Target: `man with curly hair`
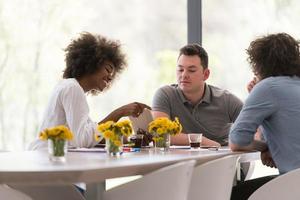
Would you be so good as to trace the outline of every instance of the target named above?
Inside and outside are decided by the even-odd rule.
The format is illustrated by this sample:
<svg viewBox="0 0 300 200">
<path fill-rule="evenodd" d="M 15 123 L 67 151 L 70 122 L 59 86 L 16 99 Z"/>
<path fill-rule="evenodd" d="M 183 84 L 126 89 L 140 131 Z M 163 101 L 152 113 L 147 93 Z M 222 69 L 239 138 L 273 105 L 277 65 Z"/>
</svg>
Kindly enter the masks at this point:
<svg viewBox="0 0 300 200">
<path fill-rule="evenodd" d="M 86 98 L 86 93 L 97 94 L 108 88 L 114 79 L 126 66 L 125 56 L 122 52 L 120 43 L 117 41 L 110 40 L 103 36 L 85 32 L 80 34 L 79 38 L 72 40 L 65 50 L 66 54 L 65 59 L 66 63 L 66 67 L 63 74 L 63 79 L 55 88 L 52 94 L 44 116 L 40 130 L 59 125 L 67 125 L 74 135 L 74 139 L 69 144 L 74 147 L 93 147 L 97 143 L 94 139 L 94 134 L 96 130 L 97 123 L 92 121 L 89 116 L 89 109 Z M 123 106 L 115 110 L 99 123 L 101 123 L 109 120 L 116 121 L 125 116 L 137 116 L 142 113 L 144 108 L 149 108 L 146 104 L 135 102 Z M 37 149 L 47 147 L 47 143 L 37 139 L 30 145 L 30 149 Z"/>
<path fill-rule="evenodd" d="M 230 142 L 230 146 L 233 151 L 250 151 L 257 150 L 261 152 L 261 157 L 263 164 L 272 167 L 277 167 L 280 174 L 288 172 L 295 169 L 300 168 L 300 100 L 300 61 L 299 42 L 286 33 L 278 33 L 269 35 L 259 38 L 252 42 L 247 50 L 249 57 L 248 59 L 256 76 L 258 81 L 251 91 L 240 114 L 231 129 L 229 136 Z M 232 195 L 232 199 L 237 199 L 241 200 L 246 199 L 258 188 L 265 183 L 275 177 L 269 176 L 247 181 L 234 187 Z M 254 140 L 254 135 L 259 125 L 265 141 Z"/>
</svg>

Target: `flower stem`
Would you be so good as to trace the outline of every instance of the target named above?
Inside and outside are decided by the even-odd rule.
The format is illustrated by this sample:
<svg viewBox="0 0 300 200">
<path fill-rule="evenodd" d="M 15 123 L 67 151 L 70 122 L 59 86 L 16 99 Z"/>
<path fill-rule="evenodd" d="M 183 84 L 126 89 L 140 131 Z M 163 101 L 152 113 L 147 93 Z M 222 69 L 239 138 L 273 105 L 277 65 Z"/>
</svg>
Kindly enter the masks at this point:
<svg viewBox="0 0 300 200">
<path fill-rule="evenodd" d="M 53 144 L 53 155 L 56 156 L 64 156 L 65 153 L 64 152 L 65 141 L 66 142 L 64 139 L 54 139 L 52 140 Z"/>
</svg>

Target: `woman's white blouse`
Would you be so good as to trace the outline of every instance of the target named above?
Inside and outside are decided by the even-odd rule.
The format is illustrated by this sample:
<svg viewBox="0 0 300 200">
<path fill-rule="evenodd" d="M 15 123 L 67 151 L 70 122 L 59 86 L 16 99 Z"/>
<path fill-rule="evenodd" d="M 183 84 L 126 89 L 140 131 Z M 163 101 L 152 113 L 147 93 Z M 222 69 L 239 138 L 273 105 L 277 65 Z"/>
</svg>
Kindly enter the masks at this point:
<svg viewBox="0 0 300 200">
<path fill-rule="evenodd" d="M 98 131 L 96 130 L 97 123 L 93 122 L 89 117 L 89 109 L 84 91 L 76 79 L 72 78 L 68 79 L 63 79 L 54 89 L 52 94 L 42 121 L 42 126 L 40 127 L 40 131 L 44 130 L 44 129 L 59 125 L 66 125 L 71 130 L 74 135 L 73 140 L 69 141 L 69 146 L 76 147 L 92 147 L 98 143 L 94 140 L 94 133 Z M 41 140 L 37 138 L 37 139 L 30 144 L 29 147 L 30 150 L 34 150 L 48 147 L 47 146 L 47 142 Z"/>
</svg>

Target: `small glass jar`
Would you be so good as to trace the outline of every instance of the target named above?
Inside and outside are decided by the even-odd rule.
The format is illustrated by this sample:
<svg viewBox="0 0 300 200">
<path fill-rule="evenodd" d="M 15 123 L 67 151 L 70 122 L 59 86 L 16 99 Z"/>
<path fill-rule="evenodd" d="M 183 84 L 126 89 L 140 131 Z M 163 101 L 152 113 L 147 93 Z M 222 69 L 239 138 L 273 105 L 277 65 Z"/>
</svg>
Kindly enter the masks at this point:
<svg viewBox="0 0 300 200">
<path fill-rule="evenodd" d="M 155 147 L 155 149 L 158 149 L 165 152 L 169 151 L 171 138 L 170 134 L 166 133 L 167 134 L 162 134 L 162 136 L 158 139 L 156 139 L 154 143 Z"/>
<path fill-rule="evenodd" d="M 106 146 L 105 148 L 108 155 L 113 156 L 118 156 L 122 155 L 123 151 L 123 136 L 119 136 L 113 140 L 109 139 L 106 139 Z"/>
<path fill-rule="evenodd" d="M 65 155 L 66 157 L 67 152 L 68 142 L 64 139 L 54 138 L 52 139 L 48 139 L 48 148 L 49 158 L 51 161 L 58 162 L 65 162 L 66 160 Z"/>
</svg>

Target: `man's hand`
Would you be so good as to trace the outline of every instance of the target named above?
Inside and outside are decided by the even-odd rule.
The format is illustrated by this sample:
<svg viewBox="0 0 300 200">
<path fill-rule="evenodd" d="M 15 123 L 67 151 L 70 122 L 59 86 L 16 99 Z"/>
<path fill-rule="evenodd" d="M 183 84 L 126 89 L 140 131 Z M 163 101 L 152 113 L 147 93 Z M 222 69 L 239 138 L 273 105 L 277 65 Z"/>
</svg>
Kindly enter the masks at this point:
<svg viewBox="0 0 300 200">
<path fill-rule="evenodd" d="M 265 165 L 272 168 L 274 167 L 277 168 L 276 164 L 275 163 L 272 158 L 271 154 L 270 154 L 269 150 L 267 150 L 262 152 L 261 153 L 261 160 L 263 164 L 264 165 Z"/>
<path fill-rule="evenodd" d="M 182 133 L 179 134 L 171 137 L 171 144 L 174 145 L 190 145 L 189 142 L 188 138 L 188 134 Z M 202 140 L 201 145 L 204 146 L 216 146 L 220 147 L 221 146 L 220 143 L 217 142 L 209 139 L 204 136 L 202 136 Z"/>
<path fill-rule="evenodd" d="M 258 82 L 258 80 L 255 76 L 247 85 L 247 90 L 250 94 L 251 91 Z"/>
<path fill-rule="evenodd" d="M 202 140 L 201 145 L 204 146 L 214 146 L 221 147 L 220 143 L 217 142 L 213 140 L 207 138 L 203 136 L 202 135 Z"/>
</svg>

